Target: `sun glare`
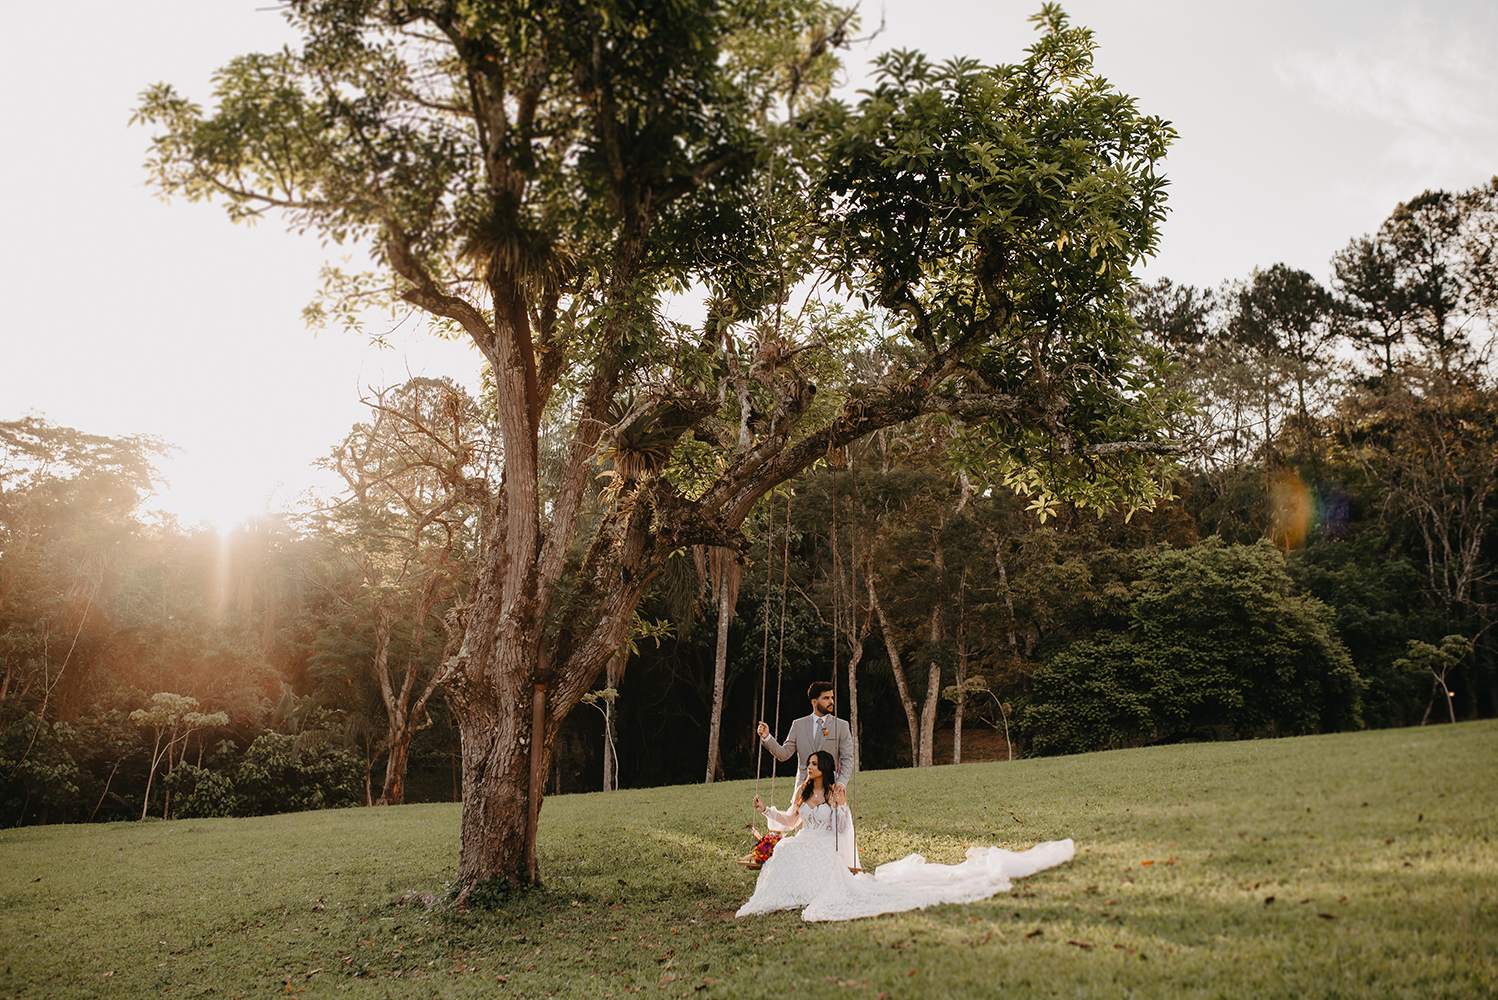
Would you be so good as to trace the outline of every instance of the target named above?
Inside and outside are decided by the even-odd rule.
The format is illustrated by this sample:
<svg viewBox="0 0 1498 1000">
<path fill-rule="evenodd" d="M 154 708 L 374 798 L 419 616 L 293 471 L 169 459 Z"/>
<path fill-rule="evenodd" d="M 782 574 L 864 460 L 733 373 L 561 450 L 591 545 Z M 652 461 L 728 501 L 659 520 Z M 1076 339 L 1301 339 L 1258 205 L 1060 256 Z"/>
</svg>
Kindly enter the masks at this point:
<svg viewBox="0 0 1498 1000">
<path fill-rule="evenodd" d="M 180 527 L 186 531 L 205 526 L 220 535 L 226 535 L 247 522 L 275 509 L 282 492 L 279 482 L 268 488 L 259 488 L 237 475 L 214 475 L 211 469 L 179 467 L 169 470 L 170 481 L 145 505 L 147 511 L 175 517 Z"/>
</svg>

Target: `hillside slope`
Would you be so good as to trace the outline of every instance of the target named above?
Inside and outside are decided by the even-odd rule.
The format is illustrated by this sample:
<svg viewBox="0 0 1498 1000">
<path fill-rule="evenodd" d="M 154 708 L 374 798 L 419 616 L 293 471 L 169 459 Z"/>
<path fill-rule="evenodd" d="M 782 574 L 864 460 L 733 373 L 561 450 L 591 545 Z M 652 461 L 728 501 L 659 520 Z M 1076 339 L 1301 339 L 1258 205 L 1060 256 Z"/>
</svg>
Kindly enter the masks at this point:
<svg viewBox="0 0 1498 1000">
<path fill-rule="evenodd" d="M 737 921 L 730 914 L 750 893 L 754 876 L 732 860 L 747 849 L 752 781 L 559 797 L 546 802 L 541 827 L 544 891 L 493 900 L 494 909 L 458 914 L 416 900 L 443 897 L 457 859 L 458 807 L 435 805 L 293 814 L 261 818 L 28 828 L 0 832 L 0 995 L 56 997 L 295 993 L 311 996 L 621 996 L 782 997 L 795 986 L 846 998 L 985 997 L 1477 997 L 1498 995 L 1498 721 L 1281 740 L 1185 745 L 1061 758 L 863 773 L 853 784 L 861 846 L 869 866 L 918 850 L 932 860 L 957 861 L 968 843 L 1024 848 L 1037 841 L 1074 836 L 1078 858 L 987 902 L 833 925 L 806 925 L 792 913 Z M 784 805 L 790 782 L 780 778 L 774 795 Z"/>
</svg>

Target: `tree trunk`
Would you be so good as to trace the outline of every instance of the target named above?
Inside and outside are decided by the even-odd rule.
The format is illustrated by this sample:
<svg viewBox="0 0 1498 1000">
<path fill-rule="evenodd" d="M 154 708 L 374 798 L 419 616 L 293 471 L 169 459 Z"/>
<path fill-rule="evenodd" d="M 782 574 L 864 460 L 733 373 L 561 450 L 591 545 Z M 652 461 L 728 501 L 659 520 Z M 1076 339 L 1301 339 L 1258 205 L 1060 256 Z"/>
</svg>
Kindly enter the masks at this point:
<svg viewBox="0 0 1498 1000">
<path fill-rule="evenodd" d="M 532 745 L 535 741 L 537 775 L 546 775 L 558 727 L 629 638 L 637 603 L 677 543 L 650 528 L 657 509 L 646 501 L 633 505 L 608 531 L 599 531 L 582 563 L 582 576 L 611 581 L 608 586 L 578 591 L 577 599 L 588 602 L 587 627 L 567 630 L 543 648 L 540 621 L 545 612 L 544 602 L 527 598 L 537 590 L 536 578 L 552 558 L 549 544 L 538 559 L 509 543 L 516 524 L 505 516 L 514 494 L 505 494 L 488 531 L 462 633 L 462 646 L 442 670 L 448 698 L 461 737 L 463 758 L 461 846 L 458 880 L 460 906 L 484 883 L 527 884 L 531 875 L 526 829 L 531 787 Z M 531 575 L 515 585 L 516 600 L 501 581 L 512 578 L 516 560 L 524 561 Z M 546 685 L 540 727 L 533 722 L 533 686 Z M 562 573 L 565 547 L 557 541 L 554 573 Z M 580 479 L 592 469 L 591 462 L 578 465 Z"/>
<path fill-rule="evenodd" d="M 894 631 L 878 598 L 874 578 L 871 574 L 866 576 L 866 583 L 871 605 L 878 618 L 895 681 L 899 698 L 907 720 L 913 766 L 920 766 L 920 721 L 916 711 L 914 701 L 909 691 L 899 653 L 898 644 Z"/>
<path fill-rule="evenodd" d="M 612 733 L 613 722 L 612 715 L 612 701 L 605 701 L 604 710 L 604 721 L 605 725 L 603 755 L 603 791 L 608 792 L 616 790 L 615 767 Z"/>
<path fill-rule="evenodd" d="M 512 885 L 525 882 L 526 838 L 531 763 L 529 754 L 531 734 L 529 698 L 474 698 L 449 692 L 461 739 L 462 769 L 459 882 L 463 888 L 460 899 L 489 880 Z"/>
<path fill-rule="evenodd" d="M 149 796 L 155 773 L 160 759 L 159 752 L 161 737 L 161 732 L 158 730 L 153 748 L 150 768 L 148 772 L 148 780 L 144 795 L 141 820 L 146 819 L 149 806 Z"/>
<path fill-rule="evenodd" d="M 871 630 L 873 618 L 872 610 L 865 616 L 862 626 L 857 625 L 856 581 L 856 560 L 850 557 L 850 562 L 855 568 L 851 583 L 843 587 L 843 592 L 849 595 L 847 599 L 848 613 L 843 616 L 845 632 L 850 644 L 850 657 L 847 667 L 848 689 L 848 700 L 847 707 L 849 726 L 856 747 L 861 745 L 861 734 L 859 722 L 857 670 L 863 658 L 867 638 Z M 855 771 L 859 766 L 859 762 L 854 760 Z M 838 636 L 834 631 L 834 642 Z"/>
<path fill-rule="evenodd" d="M 412 655 L 406 665 L 399 689 L 395 687 L 389 663 L 389 649 L 394 612 L 382 602 L 374 608 L 374 626 L 376 643 L 373 666 L 387 714 L 387 744 L 389 748 L 385 779 L 376 805 L 400 805 L 404 803 L 404 783 L 408 768 L 410 747 L 415 734 L 431 724 L 425 705 L 443 681 L 440 670 L 429 679 L 413 706 L 412 701 L 417 673 L 417 658 L 422 646 L 424 622 L 436 601 L 435 577 L 431 577 L 424 589 L 416 612 Z M 424 716 L 427 721 L 417 723 Z"/>
<path fill-rule="evenodd" d="M 374 750 L 371 737 L 366 736 L 365 743 L 364 793 L 363 802 L 365 806 L 374 806 L 375 799 L 372 792 L 372 774 L 374 758 Z"/>
<path fill-rule="evenodd" d="M 967 658 L 965 649 L 959 648 L 958 653 L 957 676 L 957 697 L 954 709 L 954 720 L 952 764 L 961 764 L 962 736 L 964 713 L 965 692 L 963 686 L 966 679 Z"/>
<path fill-rule="evenodd" d="M 604 719 L 605 725 L 603 755 L 603 791 L 617 791 L 618 783 L 617 772 L 618 768 L 617 755 L 614 737 L 613 703 L 614 699 L 604 699 Z M 610 689 L 617 691 L 628 652 L 622 652 L 609 660 L 606 670 L 606 686 Z"/>
<path fill-rule="evenodd" d="M 931 766 L 934 762 L 934 733 L 941 683 L 941 667 L 939 661 L 934 659 L 929 663 L 927 688 L 921 714 L 921 740 L 919 766 Z M 943 604 L 940 594 L 944 581 L 944 549 L 941 539 L 941 533 L 945 527 L 946 520 L 943 516 L 933 537 L 933 563 L 938 593 L 931 610 L 929 639 L 931 649 L 937 650 L 944 637 Z"/>
<path fill-rule="evenodd" d="M 734 557 L 732 550 L 714 547 L 708 555 L 718 601 L 718 617 L 715 656 L 713 698 L 709 720 L 709 735 L 705 783 L 713 783 L 720 769 L 720 753 L 721 723 L 725 691 L 726 665 L 729 630 L 734 611 L 740 579 L 741 566 Z"/>
<path fill-rule="evenodd" d="M 1006 564 L 1002 556 L 1002 542 L 996 533 L 990 532 L 990 537 L 994 545 L 996 570 L 1006 609 L 1006 626 L 1008 642 L 1012 653 L 1018 653 L 1018 645 L 1016 629 L 1016 621 L 1012 591 L 1009 585 Z"/>
<path fill-rule="evenodd" d="M 386 772 L 381 794 L 375 804 L 380 806 L 393 805 L 400 805 L 404 803 L 404 783 L 407 772 L 410 746 L 415 731 L 407 729 L 398 734 L 392 733 L 387 760 Z"/>
<path fill-rule="evenodd" d="M 867 631 L 860 633 L 858 628 L 857 579 L 858 556 L 857 547 L 857 530 L 849 532 L 848 580 L 843 580 L 841 553 L 833 544 L 834 570 L 839 589 L 846 596 L 847 612 L 844 617 L 847 636 L 850 642 L 850 657 L 847 668 L 848 686 L 848 718 L 850 730 L 856 745 L 860 737 L 857 692 L 857 666 L 862 660 L 864 641 Z M 849 462 L 849 474 L 852 479 L 855 505 L 857 501 L 857 486 L 854 449 L 850 449 Z M 865 622 L 869 622 L 870 614 L 865 614 Z M 834 644 L 839 639 L 834 630 Z"/>
<path fill-rule="evenodd" d="M 538 882 L 538 856 L 539 812 L 541 802 L 544 796 L 544 777 L 547 765 L 544 750 L 544 741 L 538 734 L 545 730 L 545 707 L 547 687 L 544 683 L 538 682 L 533 685 L 531 740 L 529 751 L 529 768 L 526 822 L 524 839 L 526 876 L 529 884 L 534 885 Z"/>
<path fill-rule="evenodd" d="M 927 691 L 921 713 L 921 725 L 919 766 L 931 766 L 934 762 L 934 732 L 940 691 L 941 669 L 937 662 L 932 662 L 929 667 Z"/>
<path fill-rule="evenodd" d="M 952 764 L 961 764 L 961 753 L 962 731 L 964 716 L 968 659 L 966 643 L 964 604 L 965 594 L 966 568 L 964 568 L 959 588 L 958 623 L 956 658 L 956 688 L 957 692 L 954 711 L 954 735 L 952 757 Z"/>
</svg>

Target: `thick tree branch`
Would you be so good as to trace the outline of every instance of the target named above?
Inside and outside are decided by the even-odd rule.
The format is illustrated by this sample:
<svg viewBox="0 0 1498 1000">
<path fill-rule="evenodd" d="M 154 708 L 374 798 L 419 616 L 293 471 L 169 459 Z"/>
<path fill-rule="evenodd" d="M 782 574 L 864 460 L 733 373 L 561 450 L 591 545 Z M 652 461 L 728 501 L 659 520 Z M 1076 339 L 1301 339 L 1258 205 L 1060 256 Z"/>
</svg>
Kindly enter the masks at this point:
<svg viewBox="0 0 1498 1000">
<path fill-rule="evenodd" d="M 387 237 L 385 243 L 386 256 L 393 270 L 414 286 L 402 293 L 401 298 L 432 314 L 453 320 L 461 325 L 493 366 L 498 371 L 495 331 L 479 310 L 466 300 L 445 293 L 415 257 L 403 229 L 393 217 L 387 216 L 383 221 Z"/>
</svg>

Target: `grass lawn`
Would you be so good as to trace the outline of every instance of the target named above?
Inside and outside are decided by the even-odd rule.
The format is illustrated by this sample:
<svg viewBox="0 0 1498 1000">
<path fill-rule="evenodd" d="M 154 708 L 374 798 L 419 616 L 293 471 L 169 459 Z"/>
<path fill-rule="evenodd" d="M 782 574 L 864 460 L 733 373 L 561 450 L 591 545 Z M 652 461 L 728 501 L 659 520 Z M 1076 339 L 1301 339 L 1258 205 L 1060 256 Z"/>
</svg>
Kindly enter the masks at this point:
<svg viewBox="0 0 1498 1000">
<path fill-rule="evenodd" d="M 0 832 L 0 996 L 286 995 L 372 997 L 622 997 L 785 998 L 800 990 L 843 1000 L 928 997 L 1477 998 L 1498 994 L 1498 721 L 1294 739 L 1188 745 L 1029 761 L 862 773 L 853 804 L 868 865 L 918 850 L 933 860 L 956 861 L 969 843 L 1019 847 L 1072 835 L 1078 857 L 989 901 L 836 924 L 804 924 L 794 913 L 733 920 L 755 877 L 732 862 L 746 847 L 752 782 L 553 797 L 543 807 L 540 850 L 546 887 L 464 915 L 400 900 L 409 893 L 444 895 L 456 867 L 458 812 L 453 804 L 333 811 L 248 819 L 26 828 Z"/>
</svg>

